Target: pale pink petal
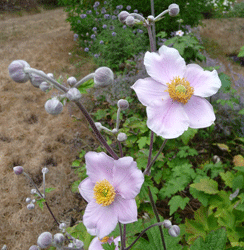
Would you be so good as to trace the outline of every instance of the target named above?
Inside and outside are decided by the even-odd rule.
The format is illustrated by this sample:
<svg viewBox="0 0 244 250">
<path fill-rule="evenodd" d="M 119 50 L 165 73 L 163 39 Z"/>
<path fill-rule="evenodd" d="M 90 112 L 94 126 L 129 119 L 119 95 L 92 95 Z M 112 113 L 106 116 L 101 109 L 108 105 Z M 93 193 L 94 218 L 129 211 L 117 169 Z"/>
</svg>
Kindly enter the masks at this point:
<svg viewBox="0 0 244 250">
<path fill-rule="evenodd" d="M 118 215 L 118 221 L 124 224 L 132 223 L 133 222 L 137 221 L 137 208 L 136 204 L 135 199 L 126 200 L 121 197 L 118 196 L 115 203 L 115 209 Z"/>
<path fill-rule="evenodd" d="M 81 195 L 87 202 L 90 202 L 93 198 L 94 194 L 93 190 L 94 186 L 94 184 L 90 179 L 88 176 L 87 178 L 82 181 L 79 185 L 78 188 Z"/>
<path fill-rule="evenodd" d="M 188 64 L 186 70 L 184 77 L 190 84 L 194 89 L 194 95 L 197 96 L 204 97 L 208 97 L 214 95 L 218 91 L 221 86 L 221 82 L 218 76 L 218 74 L 216 70 L 211 71 L 213 72 L 208 71 L 204 71 L 203 68 L 196 64 Z"/>
<path fill-rule="evenodd" d="M 117 192 L 125 199 L 133 199 L 140 191 L 142 185 L 144 181 L 144 176 L 141 170 L 137 169 L 137 165 L 135 161 L 134 162 L 132 157 L 124 157 L 114 161 L 115 166 L 114 167 L 114 172 L 113 185 Z"/>
<path fill-rule="evenodd" d="M 205 99 L 200 97 L 192 96 L 190 100 L 185 104 L 184 109 L 186 113 L 189 118 L 189 127 L 194 128 L 203 128 L 211 126 L 214 122 L 215 120 L 215 116 L 212 105 Z"/>
<path fill-rule="evenodd" d="M 97 183 L 95 182 L 103 180 L 105 179 L 109 181 L 110 182 L 112 181 L 113 173 L 114 159 L 103 152 L 98 153 L 96 152 L 88 152 L 85 156 L 86 166 L 87 170 L 87 174 L 90 178 L 92 182 Z"/>
<path fill-rule="evenodd" d="M 90 244 L 88 250 L 104 250 L 102 246 L 101 242 L 98 237 L 95 237 Z"/>
<path fill-rule="evenodd" d="M 145 106 L 149 106 L 158 105 L 154 103 L 158 103 L 162 101 L 162 99 L 170 98 L 168 92 L 165 92 L 165 91 L 168 87 L 156 81 L 150 77 L 146 77 L 148 78 L 137 80 L 131 88 L 135 91 L 140 102 Z"/>
<path fill-rule="evenodd" d="M 162 136 L 163 138 L 170 139 L 178 137 L 185 131 L 188 129 L 189 123 L 189 119 L 185 112 L 182 104 L 175 101 L 175 102 L 170 99 L 165 101 L 164 101 L 161 106 L 155 107 L 147 107 L 147 115 L 148 119 L 147 122 L 147 126 L 154 132 L 158 135 Z"/>
<path fill-rule="evenodd" d="M 87 229 L 89 233 L 92 232 L 100 238 L 100 239 L 110 234 L 115 228 L 118 222 L 118 213 L 115 209 L 115 202 L 108 206 L 103 206 L 99 204 L 96 203 L 95 200 L 91 200 L 93 201 L 89 202 L 85 210 L 85 212 L 83 218 L 83 222 Z"/>
<path fill-rule="evenodd" d="M 159 50 L 159 54 L 154 52 L 146 52 L 144 59 L 144 64 L 146 68 L 148 74 L 155 80 L 165 85 L 171 81 L 175 77 L 180 76 L 178 77 L 183 77 L 186 67 L 185 61 L 184 60 L 176 49 L 167 47 L 168 46 L 162 46 Z"/>
</svg>

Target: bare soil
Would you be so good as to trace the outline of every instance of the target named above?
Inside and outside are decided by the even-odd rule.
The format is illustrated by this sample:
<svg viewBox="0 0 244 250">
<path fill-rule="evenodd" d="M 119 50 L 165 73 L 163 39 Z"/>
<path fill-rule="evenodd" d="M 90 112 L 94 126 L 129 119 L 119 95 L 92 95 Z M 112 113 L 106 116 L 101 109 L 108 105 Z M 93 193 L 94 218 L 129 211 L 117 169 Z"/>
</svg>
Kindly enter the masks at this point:
<svg viewBox="0 0 244 250">
<path fill-rule="evenodd" d="M 87 58 L 81 70 L 69 63 L 74 59 L 70 51 L 74 50 L 75 44 L 69 23 L 65 22 L 66 15 L 61 8 L 30 15 L 18 16 L 1 15 L 0 29 L 0 135 L 0 249 L 5 243 L 9 249 L 26 250 L 37 241 L 38 235 L 45 231 L 50 231 L 54 234 L 58 232 L 57 226 L 46 208 L 42 211 L 38 206 L 32 211 L 27 210 L 25 201 L 27 197 L 34 197 L 29 193 L 32 187 L 30 183 L 23 175 L 17 177 L 13 172 L 13 167 L 20 165 L 24 167 L 25 172 L 30 174 L 40 188 L 42 184 L 42 175 L 41 170 L 45 165 L 50 169 L 46 177 L 46 187 L 52 187 L 56 189 L 47 195 L 47 199 L 54 214 L 59 221 L 69 224 L 71 220 L 81 220 L 81 211 L 85 208 L 85 204 L 80 196 L 71 192 L 71 183 L 78 179 L 70 165 L 80 150 L 95 142 L 95 138 L 90 131 L 86 122 L 82 121 L 74 122 L 70 116 L 70 108 L 64 107 L 62 114 L 53 117 L 45 112 L 44 105 L 52 93 L 46 94 L 32 86 L 30 82 L 22 84 L 18 84 L 12 81 L 8 74 L 8 66 L 13 60 L 20 59 L 27 61 L 31 67 L 42 70 L 46 73 L 53 72 L 57 78 L 61 75 L 65 77 L 78 74 L 82 77 L 94 71 L 92 63 Z M 72 112 L 82 119 L 82 115 L 73 107 Z"/>
</svg>

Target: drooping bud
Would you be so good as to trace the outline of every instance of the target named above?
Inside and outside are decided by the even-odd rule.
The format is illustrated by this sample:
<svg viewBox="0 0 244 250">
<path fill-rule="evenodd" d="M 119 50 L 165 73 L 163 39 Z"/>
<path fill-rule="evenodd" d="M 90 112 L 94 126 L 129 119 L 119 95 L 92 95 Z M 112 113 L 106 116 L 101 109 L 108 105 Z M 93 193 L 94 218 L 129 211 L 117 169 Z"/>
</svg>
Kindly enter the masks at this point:
<svg viewBox="0 0 244 250">
<path fill-rule="evenodd" d="M 29 197 L 27 197 L 26 200 L 27 203 L 30 203 L 31 202 L 31 198 Z"/>
<path fill-rule="evenodd" d="M 65 238 L 63 234 L 59 233 L 58 233 L 54 235 L 54 243 L 58 245 L 62 245 L 65 240 Z"/>
<path fill-rule="evenodd" d="M 126 25 L 130 27 L 134 26 L 135 22 L 135 21 L 134 17 L 129 15 L 126 19 L 125 21 Z"/>
<path fill-rule="evenodd" d="M 116 128 L 114 128 L 114 130 L 113 128 L 111 132 L 114 134 L 118 133 L 118 129 Z"/>
<path fill-rule="evenodd" d="M 47 174 L 49 171 L 50 170 L 46 167 L 45 166 L 42 170 L 42 174 L 43 173 Z"/>
<path fill-rule="evenodd" d="M 129 104 L 127 100 L 123 99 L 121 99 L 117 102 L 117 106 L 122 110 L 125 110 L 129 108 Z"/>
<path fill-rule="evenodd" d="M 95 72 L 94 81 L 95 85 L 93 86 L 98 87 L 105 87 L 113 83 L 114 77 L 114 75 L 111 69 L 107 67 L 99 67 Z"/>
<path fill-rule="evenodd" d="M 77 249 L 78 250 L 78 249 L 81 250 L 83 249 L 84 243 L 81 241 L 77 239 L 78 240 L 75 240 L 74 244 L 73 242 L 74 245 Z"/>
<path fill-rule="evenodd" d="M 36 194 L 37 190 L 36 192 L 36 189 L 31 189 L 31 194 Z"/>
<path fill-rule="evenodd" d="M 127 140 L 127 135 L 124 133 L 119 133 L 117 137 L 117 140 L 121 142 L 123 142 Z"/>
<path fill-rule="evenodd" d="M 174 225 L 168 230 L 170 231 L 168 231 L 170 236 L 175 237 L 179 236 L 180 232 L 180 230 L 179 226 L 175 225 Z"/>
<path fill-rule="evenodd" d="M 65 223 L 61 223 L 60 225 L 59 223 L 59 229 L 61 229 L 61 230 L 66 228 L 66 224 Z"/>
<path fill-rule="evenodd" d="M 66 93 L 66 97 L 71 101 L 78 101 L 82 96 L 80 92 L 77 88 L 72 88 Z"/>
<path fill-rule="evenodd" d="M 163 226 L 166 228 L 170 229 L 172 225 L 171 221 L 169 220 L 164 220 L 163 222 Z"/>
<path fill-rule="evenodd" d="M 40 85 L 44 80 L 42 77 L 34 73 L 31 73 L 30 76 L 30 82 L 31 82 L 33 86 L 38 88 Z M 44 74 L 43 70 L 42 72 L 41 70 L 40 72 Z"/>
<path fill-rule="evenodd" d="M 154 18 L 155 20 L 154 16 L 150 15 L 149 14 L 148 18 L 147 18 L 150 23 L 154 22 Z"/>
<path fill-rule="evenodd" d="M 95 122 L 95 125 L 98 130 L 101 131 L 102 127 L 102 124 L 99 122 Z"/>
<path fill-rule="evenodd" d="M 74 86 L 76 84 L 77 80 L 76 78 L 72 76 L 73 77 L 69 77 L 67 80 L 67 82 L 70 86 Z"/>
<path fill-rule="evenodd" d="M 27 205 L 27 209 L 29 210 L 33 210 L 35 207 L 36 206 L 32 203 L 31 203 Z"/>
<path fill-rule="evenodd" d="M 45 103 L 45 108 L 46 112 L 52 115 L 57 115 L 61 113 L 63 109 L 63 105 L 57 98 L 53 98 L 49 100 Z"/>
<path fill-rule="evenodd" d="M 28 81 L 30 78 L 28 73 L 25 73 L 24 69 L 26 68 L 30 68 L 30 66 L 26 61 L 20 60 L 15 60 L 10 64 L 8 68 L 10 77 L 16 82 L 20 83 L 24 83 Z"/>
<path fill-rule="evenodd" d="M 44 81 L 45 82 L 42 82 L 39 86 L 40 89 L 44 92 L 46 92 L 52 88 L 52 86 L 48 83 Z"/>
<path fill-rule="evenodd" d="M 18 175 L 22 174 L 24 170 L 22 166 L 17 166 L 13 168 L 15 174 Z"/>
<path fill-rule="evenodd" d="M 121 11 L 118 16 L 119 21 L 124 24 L 126 23 L 126 21 L 125 23 L 126 19 L 129 15 L 130 14 L 126 11 Z"/>
<path fill-rule="evenodd" d="M 48 247 L 52 244 L 52 234 L 48 232 L 45 232 L 41 234 L 38 238 L 37 242 L 38 246 L 42 249 L 44 249 Z"/>
<path fill-rule="evenodd" d="M 179 7 L 180 6 L 174 3 L 172 4 L 170 4 L 168 8 L 169 12 L 169 15 L 173 17 L 178 15 L 180 10 Z"/>
<path fill-rule="evenodd" d="M 37 245 L 33 245 L 28 249 L 31 250 L 39 250 L 38 246 Z"/>
<path fill-rule="evenodd" d="M 54 79 L 54 75 L 51 73 L 47 73 L 47 76 Z"/>
</svg>

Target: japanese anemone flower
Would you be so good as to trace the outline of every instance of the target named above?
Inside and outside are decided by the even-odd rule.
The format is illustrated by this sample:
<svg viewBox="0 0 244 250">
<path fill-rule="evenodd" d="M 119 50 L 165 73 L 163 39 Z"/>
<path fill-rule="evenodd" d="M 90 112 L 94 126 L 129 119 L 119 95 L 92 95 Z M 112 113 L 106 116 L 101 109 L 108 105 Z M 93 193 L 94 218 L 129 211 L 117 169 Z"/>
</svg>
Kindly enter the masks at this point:
<svg viewBox="0 0 244 250">
<path fill-rule="evenodd" d="M 137 167 L 136 163 L 132 157 L 125 157 L 115 160 L 103 152 L 99 153 L 93 152 L 88 152 L 85 157 L 87 173 L 88 177 L 81 182 L 79 186 L 79 191 L 82 196 L 88 203 L 83 218 L 83 222 L 86 227 L 88 232 L 92 235 L 96 235 L 101 239 L 111 233 L 115 228 L 118 222 L 125 224 L 131 223 L 137 221 L 137 208 L 135 200 L 136 195 L 140 192 L 140 189 L 144 181 L 144 175 Z"/>
<path fill-rule="evenodd" d="M 146 108 L 148 120 L 146 125 L 156 134 L 168 139 L 179 137 L 188 127 L 197 129 L 211 126 L 215 120 L 215 116 L 212 105 L 204 98 L 209 97 L 215 94 L 221 86 L 221 82 L 219 78 L 216 70 L 211 71 L 206 71 L 196 64 L 186 64 L 184 60 L 176 49 L 163 46 L 157 52 L 146 52 L 144 59 L 144 63 L 149 77 L 137 80 L 131 88 L 135 90 L 139 100 Z"/>
<path fill-rule="evenodd" d="M 119 236 L 114 239 L 112 238 L 114 237 L 107 237 L 107 236 L 102 239 L 100 239 L 97 237 L 94 238 L 91 243 L 88 250 L 103 250 L 105 249 L 101 246 L 106 243 L 112 244 L 110 243 L 114 242 L 115 246 L 115 250 L 119 250 L 118 245 L 120 240 L 120 236 Z"/>
</svg>

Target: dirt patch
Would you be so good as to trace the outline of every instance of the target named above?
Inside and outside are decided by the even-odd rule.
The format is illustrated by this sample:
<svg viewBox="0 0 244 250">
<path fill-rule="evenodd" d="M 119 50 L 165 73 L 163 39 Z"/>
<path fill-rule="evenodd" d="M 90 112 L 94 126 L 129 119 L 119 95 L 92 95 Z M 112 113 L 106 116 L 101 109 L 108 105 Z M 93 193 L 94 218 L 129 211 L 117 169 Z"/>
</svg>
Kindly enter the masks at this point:
<svg viewBox="0 0 244 250">
<path fill-rule="evenodd" d="M 69 112 L 70 108 L 65 107 L 62 113 L 58 116 L 52 116 L 46 113 L 44 106 L 45 102 L 52 94 L 45 94 L 38 89 L 34 88 L 30 83 L 18 84 L 12 81 L 8 74 L 8 66 L 14 59 L 21 59 L 27 61 L 31 67 L 42 70 L 46 73 L 53 72 L 57 77 L 61 75 L 65 78 L 72 75 L 76 76 L 78 72 L 82 77 L 93 71 L 93 64 L 87 59 L 81 70 L 70 64 L 71 56 L 70 51 L 74 50 L 75 45 L 69 24 L 65 22 L 66 15 L 61 8 L 42 12 L 34 15 L 26 15 L 22 17 L 2 17 L 0 24 L 0 101 L 0 167 L 1 171 L 0 180 L 0 249 L 5 243 L 11 249 L 25 250 L 35 243 L 39 234 L 45 231 L 58 232 L 56 225 L 45 207 L 43 211 L 38 207 L 31 211 L 27 210 L 25 199 L 31 196 L 30 192 L 31 186 L 27 179 L 23 176 L 14 175 L 12 168 L 17 165 L 22 165 L 26 171 L 30 174 L 40 187 L 42 180 L 41 168 L 46 165 L 50 170 L 46 177 L 47 181 L 47 187 L 52 187 L 56 189 L 48 195 L 49 204 L 58 220 L 69 223 L 72 217 L 76 220 L 81 220 L 81 211 L 85 208 L 85 204 L 81 197 L 72 193 L 70 189 L 70 184 L 78 178 L 70 167 L 78 152 L 95 141 L 94 137 L 85 122 L 73 122 Z M 79 117 L 83 117 L 75 108 L 71 110 Z"/>
</svg>

